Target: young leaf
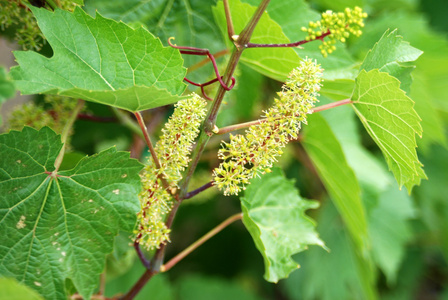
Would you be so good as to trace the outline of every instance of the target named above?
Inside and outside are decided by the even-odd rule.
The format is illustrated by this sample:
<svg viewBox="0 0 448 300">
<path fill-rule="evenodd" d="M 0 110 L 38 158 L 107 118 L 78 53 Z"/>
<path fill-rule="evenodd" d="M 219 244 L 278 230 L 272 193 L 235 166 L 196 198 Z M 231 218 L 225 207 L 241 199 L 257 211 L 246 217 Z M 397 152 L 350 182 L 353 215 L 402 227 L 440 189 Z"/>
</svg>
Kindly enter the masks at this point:
<svg viewBox="0 0 448 300">
<path fill-rule="evenodd" d="M 268 77 L 281 81 L 285 81 L 292 69 L 300 65 L 300 59 L 296 52 L 291 48 L 257 48 L 255 49 L 247 49 L 241 57 L 241 61 L 255 70 Z M 250 40 L 251 43 L 289 43 L 289 40 L 282 31 L 282 28 L 276 22 L 271 19 L 267 13 L 264 13 L 257 25 Z M 256 7 L 243 3 L 238 0 L 229 1 L 235 33 L 238 34 L 242 31 L 256 10 Z M 219 1 L 213 11 L 216 21 L 220 26 L 224 36 L 228 39 L 226 25 L 223 2 Z"/>
<path fill-rule="evenodd" d="M 17 88 L 24 94 L 42 93 L 64 95 L 118 107 L 134 112 L 176 102 L 182 98 L 180 95 L 187 86 L 182 82 L 186 72 L 182 65 L 183 61 L 178 50 L 164 47 L 159 40 L 143 28 L 133 29 L 125 24 L 105 18 L 98 14 L 94 19 L 77 7 L 73 13 L 57 9 L 54 13 L 44 9 L 31 7 L 40 28 L 53 49 L 54 55 L 48 58 L 34 52 L 13 52 L 19 65 L 11 69 L 11 75 L 16 81 Z"/>
<path fill-rule="evenodd" d="M 21 132 L 15 131 L 0 136 L 0 191 L 0 236 L 4 237 L 0 249 L 0 274 L 14 278 L 32 288 L 49 299 L 62 299 L 66 297 L 65 282 L 67 278 L 71 280 L 80 294 L 88 300 L 96 288 L 99 274 L 104 270 L 105 256 L 112 251 L 114 239 L 119 230 L 131 231 L 136 221 L 136 213 L 139 209 L 138 194 L 140 187 L 140 179 L 138 174 L 142 167 L 138 161 L 129 159 L 129 153 L 119 152 L 112 148 L 90 157 L 83 158 L 73 170 L 55 172 L 54 163 L 62 147 L 59 137 L 47 126 L 39 131 L 26 126 Z"/>
<path fill-rule="evenodd" d="M 320 176 L 331 198 L 338 210 L 347 226 L 350 233 L 354 240 L 357 247 L 365 254 L 370 244 L 368 239 L 367 224 L 364 208 L 360 196 L 360 189 L 357 178 L 349 165 L 348 165 L 341 147 L 338 141 L 323 117 L 318 114 L 312 114 L 308 119 L 308 126 L 305 127 L 303 145 L 307 153 L 310 157 Z"/>
<path fill-rule="evenodd" d="M 414 79 L 411 89 L 410 97 L 417 103 L 414 108 L 422 120 L 422 126 L 424 134 L 423 138 L 418 141 L 419 147 L 419 153 L 423 150 L 427 151 L 430 145 L 434 143 L 446 144 L 446 140 L 440 111 L 448 112 L 448 101 L 446 101 L 446 83 L 448 79 L 448 40 L 445 35 L 435 31 L 429 26 L 427 18 L 423 14 L 409 13 L 405 13 L 402 9 L 394 13 L 387 13 L 369 23 L 368 29 L 351 48 L 355 51 L 365 52 L 380 38 L 385 28 L 399 28 L 399 33 L 414 46 L 425 51 L 415 63 L 417 67 L 412 76 Z"/>
<path fill-rule="evenodd" d="M 422 178 L 427 178 L 418 159 L 415 147 L 416 143 L 415 134 L 422 135 L 422 130 L 419 117 L 413 108 L 414 104 L 412 100 L 400 89 L 400 83 L 396 78 L 375 69 L 368 72 L 362 70 L 356 79 L 356 83 L 352 98 L 354 109 L 367 131 L 382 151 L 390 170 L 392 171 L 400 187 L 405 185 L 409 192 L 411 191 L 413 186 L 419 184 Z"/>
<path fill-rule="evenodd" d="M 369 70 L 378 69 L 382 72 L 386 72 L 400 80 L 402 89 L 407 92 L 409 91 L 412 80 L 410 73 L 416 67 L 412 66 L 405 66 L 403 63 L 415 61 L 423 52 L 411 46 L 408 42 L 404 41 L 402 37 L 397 35 L 397 30 L 390 32 L 387 30 L 382 37 L 368 53 L 359 70 L 371 71 Z"/>
<path fill-rule="evenodd" d="M 286 277 L 300 266 L 290 257 L 294 254 L 306 250 L 310 244 L 325 247 L 315 231 L 314 221 L 305 214 L 305 210 L 317 207 L 317 203 L 305 200 L 300 197 L 292 182 L 286 179 L 281 169 L 273 168 L 273 172 L 262 177 L 251 180 L 251 185 L 245 190 L 245 196 L 240 199 L 243 213 L 243 222 L 251 235 L 257 248 L 263 256 L 265 267 L 265 279 L 271 282 L 275 282 Z"/>
</svg>

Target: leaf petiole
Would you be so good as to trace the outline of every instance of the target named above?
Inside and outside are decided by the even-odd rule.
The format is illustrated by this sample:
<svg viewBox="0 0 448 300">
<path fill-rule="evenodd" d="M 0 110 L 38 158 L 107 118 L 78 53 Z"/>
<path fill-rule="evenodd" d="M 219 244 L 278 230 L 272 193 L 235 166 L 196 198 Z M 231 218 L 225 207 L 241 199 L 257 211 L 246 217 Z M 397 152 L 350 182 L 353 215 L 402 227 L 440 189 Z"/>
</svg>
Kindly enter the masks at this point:
<svg viewBox="0 0 448 300">
<path fill-rule="evenodd" d="M 199 239 L 181 252 L 165 264 L 161 266 L 160 271 L 165 272 L 172 268 L 175 265 L 184 258 L 195 250 L 204 243 L 217 234 L 225 228 L 234 222 L 242 219 L 243 215 L 242 213 L 238 213 L 228 218 L 221 223 Z"/>
<path fill-rule="evenodd" d="M 63 144 L 63 146 L 57 157 L 55 161 L 55 169 L 53 173 L 54 174 L 56 174 L 62 162 L 64 155 L 66 146 L 66 142 L 70 131 L 79 113 L 82 109 L 84 105 L 84 101 L 78 98 L 78 102 L 66 124 L 61 134 L 61 141 Z"/>
</svg>

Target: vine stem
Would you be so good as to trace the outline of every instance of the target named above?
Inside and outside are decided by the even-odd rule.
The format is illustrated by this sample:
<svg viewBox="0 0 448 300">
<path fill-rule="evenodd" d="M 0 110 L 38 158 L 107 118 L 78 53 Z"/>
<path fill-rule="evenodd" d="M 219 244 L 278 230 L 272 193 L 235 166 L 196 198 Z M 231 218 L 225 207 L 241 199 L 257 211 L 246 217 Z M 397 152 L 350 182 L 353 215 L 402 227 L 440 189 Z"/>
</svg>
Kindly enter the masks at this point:
<svg viewBox="0 0 448 300">
<path fill-rule="evenodd" d="M 71 128 L 76 120 L 79 113 L 82 109 L 84 105 L 84 101 L 78 98 L 78 102 L 72 113 L 66 123 L 61 134 L 61 141 L 63 144 L 63 146 L 56 159 L 54 164 L 55 168 L 56 169 L 52 172 L 55 174 L 57 173 L 60 166 L 63 160 L 64 154 L 65 154 L 66 144 L 67 139 Z"/>
<path fill-rule="evenodd" d="M 148 131 L 141 114 L 140 112 L 135 112 L 134 114 L 137 120 L 143 134 L 145 140 L 150 152 L 154 162 L 157 169 L 161 169 L 161 165 L 154 148 L 149 135 Z"/>
<path fill-rule="evenodd" d="M 326 32 L 321 35 L 316 37 L 316 38 L 309 40 L 303 40 L 291 43 L 277 44 L 260 44 L 248 43 L 246 44 L 246 48 L 269 48 L 278 47 L 282 48 L 286 47 L 290 48 L 295 47 L 299 47 L 299 46 L 307 43 L 310 42 L 318 40 L 322 40 L 327 36 L 331 34 L 330 30 L 327 30 Z"/>
<path fill-rule="evenodd" d="M 227 91 L 221 84 L 210 109 L 201 127 L 199 137 L 192 155 L 192 160 L 187 169 L 182 181 L 179 183 L 180 188 L 179 193 L 175 196 L 177 200 L 167 218 L 166 226 L 170 228 L 181 202 L 187 191 L 190 180 L 195 170 L 206 145 L 213 133 L 218 112 L 225 94 Z M 226 86 L 228 86 L 244 49 L 244 44 L 248 43 L 255 27 L 261 17 L 269 4 L 270 0 L 262 0 L 259 6 L 253 16 L 234 43 L 236 47 L 233 51 L 222 79 Z M 156 274 L 160 271 L 163 261 L 166 245 L 162 244 L 155 254 L 151 262 L 150 267 L 126 295 L 121 299 L 133 299 L 148 281 Z"/>
<path fill-rule="evenodd" d="M 169 270 L 180 261 L 191 253 L 211 238 L 217 234 L 232 223 L 238 220 L 241 220 L 243 216 L 241 212 L 228 218 L 199 239 L 181 252 L 161 267 L 160 271 L 165 272 Z"/>
<path fill-rule="evenodd" d="M 193 197 L 201 192 L 206 190 L 214 185 L 214 181 L 211 181 L 194 190 L 187 193 L 186 194 L 183 198 L 183 200 L 192 198 Z"/>
<path fill-rule="evenodd" d="M 243 123 L 236 124 L 220 128 L 217 134 L 220 135 L 224 134 L 241 129 L 247 128 L 254 125 L 258 125 L 266 122 L 268 120 L 266 119 L 259 119 L 257 120 L 251 121 Z M 344 105 L 353 103 L 350 98 L 334 102 L 314 108 L 309 113 L 313 113 L 322 111 L 336 107 Z"/>
<path fill-rule="evenodd" d="M 198 164 L 205 147 L 213 133 L 216 121 L 217 115 L 226 91 L 222 86 L 220 86 L 211 107 L 201 128 L 197 144 L 193 151 L 191 158 L 193 158 L 185 173 L 182 180 L 179 185 L 180 187 L 179 198 L 182 199 L 186 195 L 189 183 Z M 227 86 L 229 84 L 241 56 L 244 49 L 244 45 L 248 43 L 255 27 L 269 3 L 271 0 L 263 0 L 250 20 L 237 39 L 234 43 L 236 47 L 233 51 L 230 58 L 225 72 L 222 79 Z"/>
<path fill-rule="evenodd" d="M 354 102 L 350 99 L 345 99 L 343 100 L 342 100 L 334 102 L 317 107 L 311 110 L 311 113 L 319 112 L 322 111 L 336 107 L 344 105 L 353 103 Z"/>
</svg>

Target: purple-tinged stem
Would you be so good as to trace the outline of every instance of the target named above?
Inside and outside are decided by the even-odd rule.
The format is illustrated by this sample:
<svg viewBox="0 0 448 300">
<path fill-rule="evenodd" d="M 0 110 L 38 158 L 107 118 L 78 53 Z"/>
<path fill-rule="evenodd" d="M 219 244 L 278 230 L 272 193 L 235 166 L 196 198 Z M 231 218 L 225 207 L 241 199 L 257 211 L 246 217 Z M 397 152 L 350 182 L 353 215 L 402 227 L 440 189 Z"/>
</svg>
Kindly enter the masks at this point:
<svg viewBox="0 0 448 300">
<path fill-rule="evenodd" d="M 143 253 L 138 242 L 134 242 L 134 247 L 140 260 L 146 269 L 149 269 L 150 267 L 150 261 L 147 259 L 146 258 Z"/>
<path fill-rule="evenodd" d="M 196 189 L 185 194 L 186 195 L 182 198 L 185 199 L 189 199 L 193 197 L 201 192 L 206 190 L 214 185 L 214 181 L 211 181 Z"/>
<path fill-rule="evenodd" d="M 328 31 L 319 36 L 312 40 L 303 40 L 292 43 L 276 44 L 260 44 L 248 43 L 244 46 L 247 48 L 263 48 L 282 47 L 289 47 L 287 48 L 295 47 L 317 40 L 322 40 L 331 33 L 328 29 Z"/>
</svg>

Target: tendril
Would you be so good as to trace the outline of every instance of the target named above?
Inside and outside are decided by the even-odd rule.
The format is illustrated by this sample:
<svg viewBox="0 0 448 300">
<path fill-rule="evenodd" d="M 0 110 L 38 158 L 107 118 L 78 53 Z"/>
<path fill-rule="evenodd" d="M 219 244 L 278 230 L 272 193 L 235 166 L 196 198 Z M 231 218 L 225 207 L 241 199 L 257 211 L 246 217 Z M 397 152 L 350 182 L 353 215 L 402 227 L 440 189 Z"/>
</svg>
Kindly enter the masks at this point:
<svg viewBox="0 0 448 300">
<path fill-rule="evenodd" d="M 170 41 L 175 38 L 171 37 L 168 40 L 168 44 L 172 47 L 179 50 L 181 54 L 193 55 L 204 56 L 208 57 L 212 63 L 216 78 L 205 83 L 200 84 L 192 81 L 186 78 L 184 80 L 193 85 L 200 87 L 203 95 L 206 99 L 211 101 L 212 99 L 205 94 L 204 87 L 214 83 L 218 81 L 222 87 L 227 91 L 230 91 L 234 87 L 235 83 L 235 79 L 232 75 L 231 80 L 232 82 L 230 86 L 226 85 L 223 80 L 219 72 L 217 64 L 215 59 L 208 49 L 204 49 L 200 48 L 184 46 L 177 46 Z"/>
</svg>

